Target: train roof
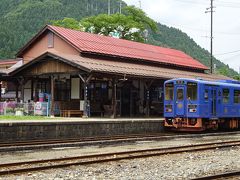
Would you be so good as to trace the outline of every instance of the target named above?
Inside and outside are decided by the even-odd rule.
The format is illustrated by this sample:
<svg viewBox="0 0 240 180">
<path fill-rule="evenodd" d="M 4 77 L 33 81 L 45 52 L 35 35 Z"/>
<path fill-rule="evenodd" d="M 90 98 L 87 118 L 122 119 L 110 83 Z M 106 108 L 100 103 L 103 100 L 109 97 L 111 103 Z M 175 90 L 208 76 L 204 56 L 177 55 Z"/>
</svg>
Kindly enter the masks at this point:
<svg viewBox="0 0 240 180">
<path fill-rule="evenodd" d="M 173 82 L 177 81 L 182 80 L 193 82 L 195 82 L 201 84 L 205 84 L 219 86 L 227 86 L 236 87 L 240 88 L 240 81 L 234 80 L 224 80 L 210 81 L 199 79 L 182 78 L 175 78 L 177 79 L 173 79 L 165 81 L 165 83 Z"/>
</svg>

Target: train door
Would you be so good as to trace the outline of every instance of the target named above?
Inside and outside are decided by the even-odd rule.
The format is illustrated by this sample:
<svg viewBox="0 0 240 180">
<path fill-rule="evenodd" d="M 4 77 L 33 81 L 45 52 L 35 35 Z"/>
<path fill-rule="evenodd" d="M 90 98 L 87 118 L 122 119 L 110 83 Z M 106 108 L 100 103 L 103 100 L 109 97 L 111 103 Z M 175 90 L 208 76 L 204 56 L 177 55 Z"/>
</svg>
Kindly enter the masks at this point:
<svg viewBox="0 0 240 180">
<path fill-rule="evenodd" d="M 176 87 L 176 91 L 175 95 L 176 93 L 175 105 L 176 115 L 179 116 L 184 116 L 185 110 L 185 90 L 184 86 L 178 86 Z"/>
<path fill-rule="evenodd" d="M 211 111 L 212 115 L 212 116 L 216 116 L 216 111 L 217 113 L 216 106 L 216 101 L 217 103 L 216 98 L 217 100 L 216 95 L 217 93 L 215 87 L 214 90 L 213 88 L 211 92 L 212 96 L 212 113 Z"/>
<path fill-rule="evenodd" d="M 217 103 L 217 98 L 218 100 L 217 95 L 217 88 L 216 87 L 212 87 L 210 93 L 211 91 L 210 95 L 211 94 L 210 100 L 211 110 L 211 115 L 214 117 L 218 116 L 217 115 L 217 106 L 218 108 Z"/>
</svg>

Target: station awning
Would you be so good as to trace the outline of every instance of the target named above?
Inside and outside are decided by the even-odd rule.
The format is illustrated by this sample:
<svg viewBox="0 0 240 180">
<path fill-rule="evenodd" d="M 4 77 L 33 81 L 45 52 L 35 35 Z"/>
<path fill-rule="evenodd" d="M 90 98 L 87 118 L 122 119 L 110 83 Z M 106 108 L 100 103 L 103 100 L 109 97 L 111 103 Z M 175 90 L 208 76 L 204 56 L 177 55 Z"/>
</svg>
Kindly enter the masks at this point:
<svg viewBox="0 0 240 180">
<path fill-rule="evenodd" d="M 191 78 L 195 79 L 198 78 L 206 80 L 213 80 L 228 79 L 232 79 L 225 76 L 214 74 L 209 74 L 205 73 L 195 72 L 184 70 L 179 70 L 175 68 L 163 67 L 150 65 L 146 65 L 141 63 L 133 63 L 125 62 L 117 58 L 109 60 L 108 59 L 92 58 L 85 57 L 78 55 L 66 54 L 55 51 L 47 52 L 39 58 L 39 57 L 25 64 L 21 67 L 11 72 L 12 76 L 16 72 L 23 71 L 25 68 L 35 64 L 35 63 L 40 61 L 44 56 L 48 56 L 52 58 L 63 62 L 88 72 L 104 73 L 108 74 L 121 75 L 136 76 L 144 78 L 170 79 L 175 78 Z"/>
<path fill-rule="evenodd" d="M 79 65 L 87 69 L 92 72 L 110 73 L 113 74 L 123 74 L 133 76 L 139 76 L 147 78 L 158 78 L 162 79 L 183 78 L 191 78 L 195 79 L 198 78 L 206 80 L 214 80 L 227 79 L 231 79 L 231 78 L 221 75 L 195 72 L 180 70 L 162 67 L 156 66 L 152 66 L 141 64 L 131 63 L 119 61 L 118 59 L 114 60 L 99 59 L 89 58 L 73 55 L 59 54 L 54 54 L 56 55 Z"/>
</svg>

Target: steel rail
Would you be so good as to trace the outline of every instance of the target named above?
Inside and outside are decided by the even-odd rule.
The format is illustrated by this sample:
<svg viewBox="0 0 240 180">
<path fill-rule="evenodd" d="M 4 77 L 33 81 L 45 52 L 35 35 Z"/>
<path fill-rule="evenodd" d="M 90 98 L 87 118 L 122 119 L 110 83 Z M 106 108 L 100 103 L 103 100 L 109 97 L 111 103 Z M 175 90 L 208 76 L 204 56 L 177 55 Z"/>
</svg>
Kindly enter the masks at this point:
<svg viewBox="0 0 240 180">
<path fill-rule="evenodd" d="M 77 142 L 96 141 L 103 140 L 107 140 L 124 139 L 134 138 L 151 137 L 158 137 L 162 135 L 163 134 L 134 134 L 132 135 L 127 135 L 109 136 L 91 137 L 73 138 L 65 139 L 61 140 L 57 139 L 37 140 L 21 141 L 18 142 L 18 141 L 7 143 L 0 143 L 0 147 L 17 146 L 35 145 L 52 144 L 62 143 Z"/>
<path fill-rule="evenodd" d="M 240 171 L 233 171 L 235 172 L 230 172 L 222 173 L 214 175 L 212 175 L 201 177 L 194 178 L 191 180 L 210 180 L 214 179 L 227 178 L 231 177 L 240 176 Z"/>
<path fill-rule="evenodd" d="M 124 160 L 128 159 L 143 158 L 163 155 L 170 154 L 175 154 L 185 152 L 194 152 L 198 151 L 209 150 L 217 148 L 223 148 L 235 146 L 240 146 L 240 140 L 236 141 L 231 141 L 223 142 L 211 143 L 192 145 L 188 145 L 176 147 L 160 148 L 147 149 L 139 150 L 128 151 L 108 153 L 101 154 L 97 154 L 82 156 L 62 158 L 50 159 L 40 160 L 21 162 L 12 163 L 0 164 L 0 175 L 4 175 L 20 173 L 35 171 L 51 169 L 56 168 L 61 168 L 69 166 L 78 165 L 84 165 L 89 164 L 106 162 Z M 37 165 L 35 164 L 41 165 L 36 167 L 29 167 L 29 165 Z M 10 169 L 13 167 L 18 167 L 14 169 Z M 26 165 L 28 167 L 22 167 Z M 51 163 L 51 165 L 48 164 Z"/>
</svg>

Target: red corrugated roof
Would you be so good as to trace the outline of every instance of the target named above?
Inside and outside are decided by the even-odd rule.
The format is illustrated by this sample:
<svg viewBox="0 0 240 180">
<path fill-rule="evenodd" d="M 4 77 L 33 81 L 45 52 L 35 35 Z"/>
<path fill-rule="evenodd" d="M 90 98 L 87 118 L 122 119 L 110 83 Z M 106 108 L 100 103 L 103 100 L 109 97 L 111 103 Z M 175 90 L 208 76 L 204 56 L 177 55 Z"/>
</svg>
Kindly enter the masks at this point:
<svg viewBox="0 0 240 180">
<path fill-rule="evenodd" d="M 21 59 L 0 59 L 0 63 L 1 65 L 4 64 L 8 65 L 9 64 L 15 64 Z"/>
<path fill-rule="evenodd" d="M 48 25 L 46 28 L 56 33 L 66 40 L 81 52 L 91 53 L 104 55 L 121 57 L 133 59 L 138 59 L 142 60 L 174 65 L 188 67 L 196 69 L 200 69 L 205 70 L 209 68 L 199 62 L 183 52 L 178 50 L 167 48 L 141 43 L 120 39 L 88 33 L 55 26 Z"/>
</svg>

